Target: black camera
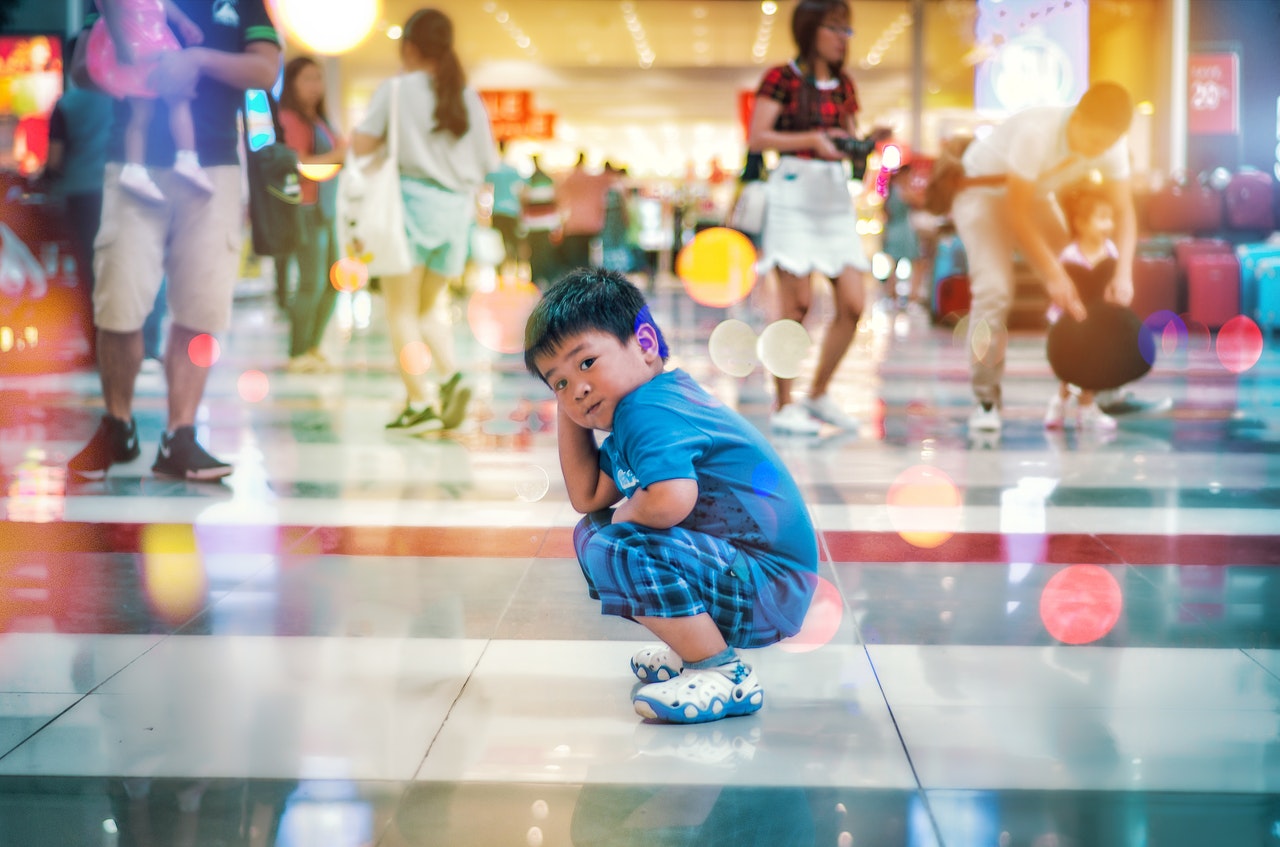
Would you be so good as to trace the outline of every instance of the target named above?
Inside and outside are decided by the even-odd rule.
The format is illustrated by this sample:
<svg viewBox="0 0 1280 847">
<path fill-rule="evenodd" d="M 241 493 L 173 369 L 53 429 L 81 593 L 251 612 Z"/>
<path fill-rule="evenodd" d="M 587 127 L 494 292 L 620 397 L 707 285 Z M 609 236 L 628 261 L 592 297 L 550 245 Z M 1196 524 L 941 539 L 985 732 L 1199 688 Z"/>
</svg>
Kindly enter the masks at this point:
<svg viewBox="0 0 1280 847">
<path fill-rule="evenodd" d="M 867 159 L 876 146 L 877 140 L 872 137 L 861 139 L 853 137 L 835 137 L 831 139 L 836 148 L 850 160 L 853 178 L 859 180 L 864 178 L 867 167 Z"/>
</svg>

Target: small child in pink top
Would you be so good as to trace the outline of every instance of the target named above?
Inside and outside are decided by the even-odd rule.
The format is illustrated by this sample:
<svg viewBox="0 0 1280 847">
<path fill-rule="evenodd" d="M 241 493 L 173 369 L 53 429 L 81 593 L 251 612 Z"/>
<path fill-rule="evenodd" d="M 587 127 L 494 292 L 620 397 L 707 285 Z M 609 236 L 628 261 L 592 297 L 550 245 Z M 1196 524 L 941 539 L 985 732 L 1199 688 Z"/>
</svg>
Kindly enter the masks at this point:
<svg viewBox="0 0 1280 847">
<path fill-rule="evenodd" d="M 183 49 L 168 24 L 173 23 L 188 46 L 203 43 L 203 34 L 199 27 L 170 0 L 96 0 L 101 16 L 91 29 L 88 45 L 88 70 L 95 84 L 115 98 L 128 100 L 129 120 L 124 134 L 125 162 L 120 178 L 121 186 L 145 200 L 161 202 L 164 196 L 149 175 L 145 165 L 146 134 L 154 109 L 155 92 L 147 79 L 160 55 Z M 212 193 L 213 187 L 200 165 L 195 146 L 195 134 L 189 99 L 181 98 L 168 99 L 170 129 L 177 149 L 174 172 L 205 192 Z"/>
</svg>

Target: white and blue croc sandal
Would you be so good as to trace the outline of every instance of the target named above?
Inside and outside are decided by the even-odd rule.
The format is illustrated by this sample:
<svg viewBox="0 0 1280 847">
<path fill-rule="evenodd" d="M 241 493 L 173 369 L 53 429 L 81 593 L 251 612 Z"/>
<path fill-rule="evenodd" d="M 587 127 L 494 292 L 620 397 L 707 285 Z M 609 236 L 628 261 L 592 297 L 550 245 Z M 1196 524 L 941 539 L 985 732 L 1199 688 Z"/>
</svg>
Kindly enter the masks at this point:
<svg viewBox="0 0 1280 847">
<path fill-rule="evenodd" d="M 752 668 L 739 662 L 732 677 L 715 668 L 698 670 L 685 669 L 674 679 L 642 686 L 632 699 L 636 713 L 645 718 L 685 724 L 710 722 L 727 717 L 751 714 L 759 710 L 763 704 L 764 692 Z"/>
<path fill-rule="evenodd" d="M 646 683 L 660 682 L 672 679 L 679 675 L 683 668 L 682 658 L 671 648 L 663 643 L 646 647 L 635 653 L 630 662 L 631 669 L 638 679 Z"/>
</svg>

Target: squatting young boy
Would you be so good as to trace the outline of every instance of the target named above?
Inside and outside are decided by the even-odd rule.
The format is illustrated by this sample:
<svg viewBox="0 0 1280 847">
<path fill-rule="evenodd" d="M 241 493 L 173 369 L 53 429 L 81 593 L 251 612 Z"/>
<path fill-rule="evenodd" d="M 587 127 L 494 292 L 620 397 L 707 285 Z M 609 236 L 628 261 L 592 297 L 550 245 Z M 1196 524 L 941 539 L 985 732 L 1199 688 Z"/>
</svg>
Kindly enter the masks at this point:
<svg viewBox="0 0 1280 847">
<path fill-rule="evenodd" d="M 603 613 L 635 619 L 665 643 L 636 653 L 630 667 L 644 684 L 633 697 L 639 715 L 677 723 L 698 723 L 758 711 L 765 695 L 753 669 L 739 660 L 734 648 L 761 648 L 799 631 L 815 588 L 817 564 L 815 532 L 797 486 L 773 448 L 749 422 L 706 392 L 684 370 L 663 371 L 668 349 L 639 291 L 620 274 L 592 268 L 574 271 L 547 290 L 527 322 L 525 341 L 525 365 L 553 390 L 558 404 L 558 450 L 571 505 L 585 516 L 574 532 L 575 547 L 592 597 L 601 600 Z M 598 447 L 594 430 L 610 433 Z"/>
</svg>

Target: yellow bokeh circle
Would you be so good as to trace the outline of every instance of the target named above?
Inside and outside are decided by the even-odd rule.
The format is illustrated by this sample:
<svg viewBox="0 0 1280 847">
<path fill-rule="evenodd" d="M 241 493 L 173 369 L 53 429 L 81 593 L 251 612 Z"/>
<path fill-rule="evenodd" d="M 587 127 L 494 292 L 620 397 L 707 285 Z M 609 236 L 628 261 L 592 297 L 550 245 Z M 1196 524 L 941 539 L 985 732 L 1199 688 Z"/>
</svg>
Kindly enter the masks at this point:
<svg viewBox="0 0 1280 847">
<path fill-rule="evenodd" d="M 738 303 L 750 293 L 756 282 L 756 251 L 750 240 L 740 232 L 722 227 L 714 227 L 702 231 L 680 250 L 676 262 L 676 272 L 690 297 L 702 305 L 713 307 L 726 307 Z"/>
</svg>

